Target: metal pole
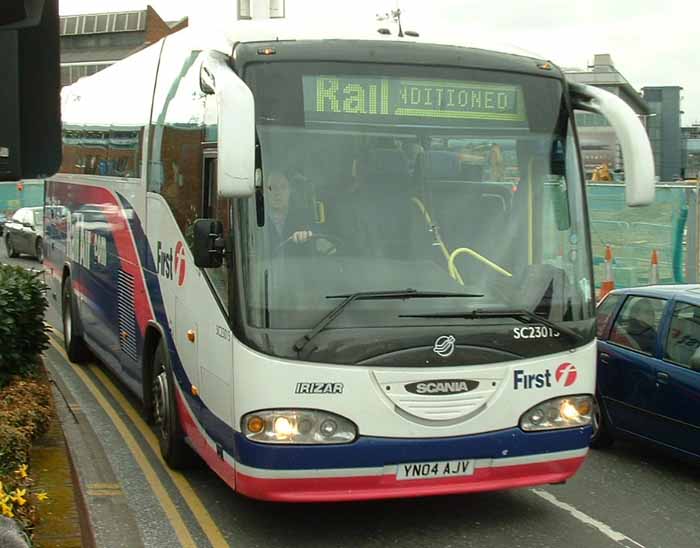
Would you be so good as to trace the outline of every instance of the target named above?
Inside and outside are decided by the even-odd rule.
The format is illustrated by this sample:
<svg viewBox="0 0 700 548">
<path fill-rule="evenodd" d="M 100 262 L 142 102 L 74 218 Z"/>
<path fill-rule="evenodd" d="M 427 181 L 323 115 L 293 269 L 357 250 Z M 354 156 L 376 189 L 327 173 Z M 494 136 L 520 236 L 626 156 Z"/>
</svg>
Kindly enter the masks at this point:
<svg viewBox="0 0 700 548">
<path fill-rule="evenodd" d="M 700 259 L 699 255 L 700 251 L 700 201 L 699 196 L 700 188 L 697 181 L 695 187 L 687 189 L 686 196 L 689 209 L 688 216 L 686 250 L 687 248 L 686 265 L 687 272 L 686 283 L 698 283 L 698 267 L 700 264 Z"/>
</svg>

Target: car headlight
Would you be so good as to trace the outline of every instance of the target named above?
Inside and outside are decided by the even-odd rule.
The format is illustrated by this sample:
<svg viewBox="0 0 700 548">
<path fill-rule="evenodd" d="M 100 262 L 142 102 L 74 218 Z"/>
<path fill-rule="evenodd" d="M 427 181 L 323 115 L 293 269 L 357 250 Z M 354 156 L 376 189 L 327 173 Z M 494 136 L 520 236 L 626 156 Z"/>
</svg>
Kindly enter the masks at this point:
<svg viewBox="0 0 700 548">
<path fill-rule="evenodd" d="M 295 409 L 281 409 L 277 410 L 265 410 L 247 414 L 242 418 L 241 425 L 242 431 L 247 438 L 256 442 L 280 444 L 336 444 L 349 443 L 355 440 L 357 436 L 357 428 L 351 421 L 338 415 L 323 411 Z"/>
<path fill-rule="evenodd" d="M 520 428 L 525 431 L 541 431 L 586 426 L 592 424 L 592 419 L 594 404 L 593 396 L 587 395 L 569 396 L 556 398 L 545 401 L 535 406 L 522 415 L 520 419 Z"/>
</svg>

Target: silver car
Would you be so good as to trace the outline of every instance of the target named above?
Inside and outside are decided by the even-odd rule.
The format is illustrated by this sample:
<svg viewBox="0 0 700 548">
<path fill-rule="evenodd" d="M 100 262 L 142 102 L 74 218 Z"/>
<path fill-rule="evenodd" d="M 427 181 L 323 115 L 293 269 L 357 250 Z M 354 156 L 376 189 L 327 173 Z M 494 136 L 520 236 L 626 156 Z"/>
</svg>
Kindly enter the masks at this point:
<svg viewBox="0 0 700 548">
<path fill-rule="evenodd" d="M 43 262 L 44 252 L 43 248 L 44 230 L 43 207 L 29 207 L 20 209 L 15 212 L 10 220 L 6 221 L 4 228 L 4 238 L 8 257 L 16 257 L 20 254 L 26 254 L 34 256 L 39 262 Z"/>
</svg>

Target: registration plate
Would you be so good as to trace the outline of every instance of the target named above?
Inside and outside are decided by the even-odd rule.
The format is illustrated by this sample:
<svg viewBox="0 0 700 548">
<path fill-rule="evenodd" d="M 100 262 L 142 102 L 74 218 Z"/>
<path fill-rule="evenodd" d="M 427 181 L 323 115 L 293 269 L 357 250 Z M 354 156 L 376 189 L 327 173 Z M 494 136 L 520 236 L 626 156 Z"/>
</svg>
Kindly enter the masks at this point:
<svg viewBox="0 0 700 548">
<path fill-rule="evenodd" d="M 397 480 L 427 479 L 458 476 L 468 476 L 474 474 L 474 460 L 461 460 L 400 464 L 398 467 L 396 476 Z"/>
</svg>

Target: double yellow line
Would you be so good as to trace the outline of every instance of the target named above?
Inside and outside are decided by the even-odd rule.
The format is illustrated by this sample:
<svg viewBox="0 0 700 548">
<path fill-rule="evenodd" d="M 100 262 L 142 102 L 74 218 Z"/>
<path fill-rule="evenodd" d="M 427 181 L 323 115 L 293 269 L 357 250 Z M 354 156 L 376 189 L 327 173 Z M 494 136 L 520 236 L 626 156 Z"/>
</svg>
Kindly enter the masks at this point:
<svg viewBox="0 0 700 548">
<path fill-rule="evenodd" d="M 50 342 L 53 347 L 70 365 L 73 371 L 82 381 L 111 420 L 140 467 L 152 490 L 158 499 L 181 545 L 185 548 L 197 548 L 196 544 L 184 522 L 183 516 L 175 505 L 163 483 L 156 472 L 153 465 L 146 456 L 124 421 L 103 395 L 98 387 L 85 371 L 85 367 L 71 362 L 61 345 L 50 336 Z M 230 546 L 197 494 L 182 474 L 169 468 L 161 459 L 161 465 L 188 505 L 193 515 L 212 546 L 216 548 Z M 158 440 L 146 423 L 104 373 L 97 367 L 90 365 L 90 369 L 105 389 L 109 392 L 129 418 L 155 454 L 160 456 Z"/>
</svg>

